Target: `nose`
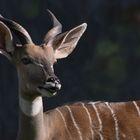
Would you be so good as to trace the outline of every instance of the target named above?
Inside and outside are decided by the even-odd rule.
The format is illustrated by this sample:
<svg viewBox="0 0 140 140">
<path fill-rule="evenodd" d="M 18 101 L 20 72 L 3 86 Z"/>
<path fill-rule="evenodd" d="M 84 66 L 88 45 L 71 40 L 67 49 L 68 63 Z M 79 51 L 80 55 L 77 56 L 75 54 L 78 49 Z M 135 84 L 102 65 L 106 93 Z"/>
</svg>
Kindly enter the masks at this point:
<svg viewBox="0 0 140 140">
<path fill-rule="evenodd" d="M 53 91 L 57 91 L 61 89 L 61 85 L 60 80 L 56 77 L 50 77 L 48 78 L 46 83 L 49 83 L 50 85 L 49 89 Z"/>
</svg>

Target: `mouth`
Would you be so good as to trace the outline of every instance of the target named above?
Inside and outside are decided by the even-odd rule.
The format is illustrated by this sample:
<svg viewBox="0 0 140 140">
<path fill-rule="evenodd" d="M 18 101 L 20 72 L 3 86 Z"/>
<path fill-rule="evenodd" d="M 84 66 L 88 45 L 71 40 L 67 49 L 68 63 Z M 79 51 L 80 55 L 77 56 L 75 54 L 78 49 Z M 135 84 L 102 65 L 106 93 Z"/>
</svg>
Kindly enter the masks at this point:
<svg viewBox="0 0 140 140">
<path fill-rule="evenodd" d="M 55 83 L 51 82 L 47 82 L 44 84 L 39 86 L 38 89 L 38 90 L 42 96 L 46 96 L 49 97 L 53 96 L 57 94 L 57 90 L 58 92 L 61 88 L 61 84 L 60 83 L 56 83 L 55 81 Z"/>
</svg>

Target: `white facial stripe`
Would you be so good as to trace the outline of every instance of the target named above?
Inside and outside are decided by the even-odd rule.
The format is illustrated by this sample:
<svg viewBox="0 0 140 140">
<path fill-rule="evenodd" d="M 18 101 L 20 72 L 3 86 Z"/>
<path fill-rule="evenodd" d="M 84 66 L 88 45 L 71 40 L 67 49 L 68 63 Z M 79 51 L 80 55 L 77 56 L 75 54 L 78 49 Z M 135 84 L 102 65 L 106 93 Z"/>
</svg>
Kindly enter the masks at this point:
<svg viewBox="0 0 140 140">
<path fill-rule="evenodd" d="M 65 118 L 62 113 L 57 107 L 56 110 L 60 115 L 64 123 L 64 125 L 69 136 L 71 137 L 71 135 L 68 129 L 67 124 Z"/>
<path fill-rule="evenodd" d="M 74 125 L 77 130 L 80 140 L 83 140 L 81 132 L 79 127 L 78 126 L 78 125 L 75 120 L 74 116 L 69 106 L 68 105 L 64 106 L 68 109 L 70 116 Z"/>
<path fill-rule="evenodd" d="M 116 136 L 116 140 L 119 140 L 119 131 L 118 122 L 115 112 L 114 114 L 114 110 L 113 110 L 108 102 L 105 102 L 105 103 L 111 112 L 115 125 L 115 130 Z"/>
<path fill-rule="evenodd" d="M 97 117 L 99 124 L 99 133 L 98 133 L 100 137 L 100 140 L 103 140 L 104 139 L 102 134 L 101 134 L 103 127 L 101 119 L 97 108 L 95 105 L 97 102 L 89 102 L 89 104 L 91 104 L 94 109 L 97 116 Z"/>
<path fill-rule="evenodd" d="M 38 63 L 34 61 L 34 64 L 40 66 L 38 67 L 43 67 L 41 68 L 45 67 L 42 65 L 44 64 Z"/>
<path fill-rule="evenodd" d="M 52 70 L 53 69 L 53 65 L 51 65 Z"/>
<path fill-rule="evenodd" d="M 137 111 L 139 118 L 140 116 L 140 109 L 136 102 L 137 101 L 133 101 L 133 103 Z"/>
<path fill-rule="evenodd" d="M 94 136 L 94 135 L 92 127 L 92 120 L 89 112 L 84 103 L 81 103 L 82 106 L 86 112 L 89 120 L 90 126 L 89 127 L 91 132 L 92 140 Z"/>
<path fill-rule="evenodd" d="M 19 100 L 19 105 L 22 112 L 26 115 L 31 117 L 32 115 L 32 117 L 38 115 L 36 114 L 40 113 L 41 109 L 43 109 L 42 98 L 43 97 L 37 97 L 34 101 L 30 101 L 23 99 L 20 95 Z"/>
</svg>

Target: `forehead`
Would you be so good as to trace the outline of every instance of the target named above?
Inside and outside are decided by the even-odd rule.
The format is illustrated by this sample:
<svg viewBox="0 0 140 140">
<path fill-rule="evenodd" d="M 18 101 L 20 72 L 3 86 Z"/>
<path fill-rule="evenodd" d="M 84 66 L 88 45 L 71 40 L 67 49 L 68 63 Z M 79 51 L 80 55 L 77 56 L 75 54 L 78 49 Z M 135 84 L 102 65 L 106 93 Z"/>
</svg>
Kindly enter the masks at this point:
<svg viewBox="0 0 140 140">
<path fill-rule="evenodd" d="M 17 51 L 20 53 L 20 57 L 22 57 L 27 56 L 33 58 L 31 59 L 39 60 L 37 59 L 41 60 L 45 61 L 45 60 L 49 61 L 53 61 L 51 62 L 55 61 L 54 56 L 54 52 L 52 47 L 44 46 L 30 45 L 26 45 L 24 46 L 19 50 Z"/>
</svg>

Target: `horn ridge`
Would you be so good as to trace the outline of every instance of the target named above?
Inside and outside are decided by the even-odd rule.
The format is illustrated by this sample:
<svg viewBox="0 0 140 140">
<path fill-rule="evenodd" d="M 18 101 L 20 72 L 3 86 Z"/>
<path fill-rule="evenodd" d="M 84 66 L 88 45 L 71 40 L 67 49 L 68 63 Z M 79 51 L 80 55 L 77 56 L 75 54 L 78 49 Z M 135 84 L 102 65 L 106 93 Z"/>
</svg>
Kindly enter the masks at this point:
<svg viewBox="0 0 140 140">
<path fill-rule="evenodd" d="M 7 25 L 16 35 L 19 39 L 22 45 L 27 44 L 33 44 L 32 40 L 28 32 L 19 24 L 14 21 L 4 18 L 1 14 L 0 17 L 0 21 L 1 21 Z"/>
<path fill-rule="evenodd" d="M 48 8 L 47 10 L 49 13 L 53 22 L 53 28 L 50 30 L 49 31 L 46 35 L 44 41 L 46 44 L 53 38 L 62 32 L 62 25 L 55 16 Z"/>
</svg>

